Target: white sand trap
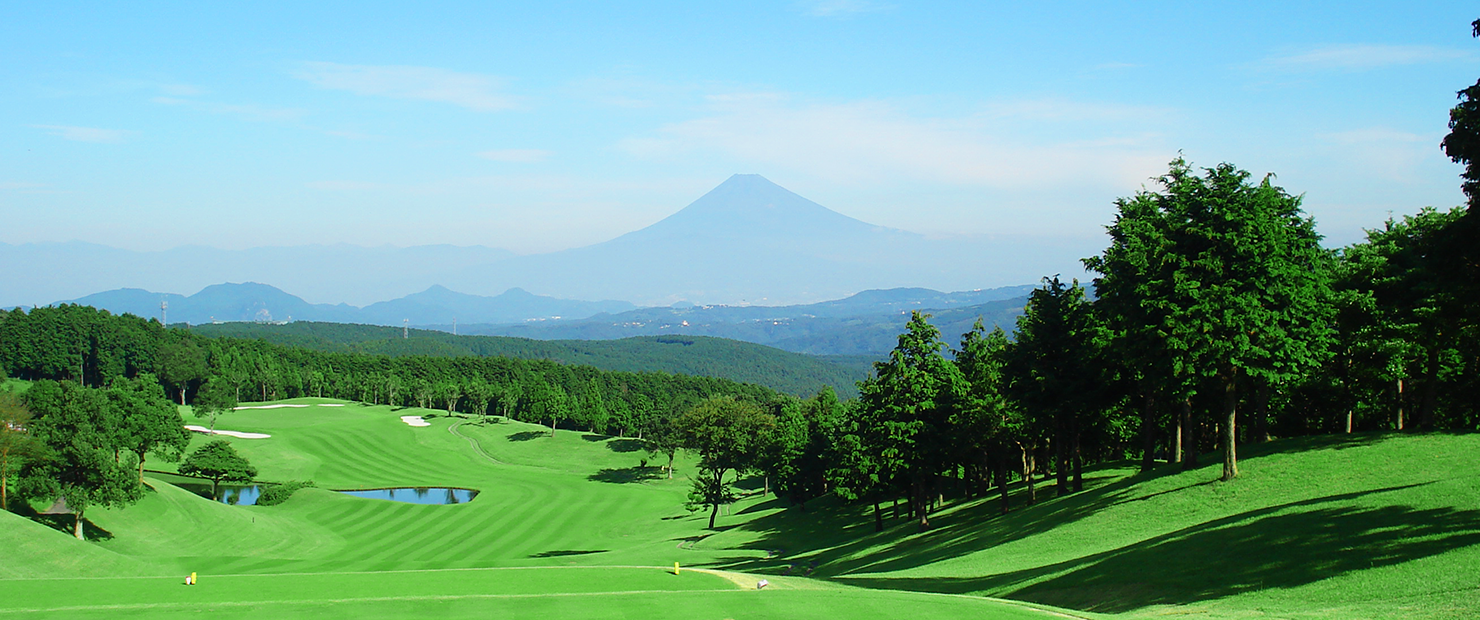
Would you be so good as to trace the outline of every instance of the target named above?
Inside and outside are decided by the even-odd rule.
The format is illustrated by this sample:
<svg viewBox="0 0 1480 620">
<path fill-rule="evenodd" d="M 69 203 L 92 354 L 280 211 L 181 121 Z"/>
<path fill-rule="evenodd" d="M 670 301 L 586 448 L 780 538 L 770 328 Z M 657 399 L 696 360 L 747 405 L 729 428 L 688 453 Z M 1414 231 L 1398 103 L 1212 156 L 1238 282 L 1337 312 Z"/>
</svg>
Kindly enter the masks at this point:
<svg viewBox="0 0 1480 620">
<path fill-rule="evenodd" d="M 431 426 L 429 422 L 427 422 L 420 416 L 400 416 L 402 421 L 410 426 L 417 427 L 427 427 Z"/>
<path fill-rule="evenodd" d="M 272 404 L 274 405 L 252 406 L 240 406 L 235 408 L 235 410 L 258 409 L 292 408 L 306 408 L 310 406 L 305 404 Z"/>
<path fill-rule="evenodd" d="M 326 404 L 320 404 L 317 406 L 326 407 L 341 407 L 345 406 L 344 404 L 330 403 Z"/>
<path fill-rule="evenodd" d="M 195 425 L 185 425 L 186 430 L 208 434 L 214 434 L 246 439 L 261 439 L 270 438 L 271 436 L 267 434 L 221 430 L 212 430 L 206 427 Z"/>
</svg>

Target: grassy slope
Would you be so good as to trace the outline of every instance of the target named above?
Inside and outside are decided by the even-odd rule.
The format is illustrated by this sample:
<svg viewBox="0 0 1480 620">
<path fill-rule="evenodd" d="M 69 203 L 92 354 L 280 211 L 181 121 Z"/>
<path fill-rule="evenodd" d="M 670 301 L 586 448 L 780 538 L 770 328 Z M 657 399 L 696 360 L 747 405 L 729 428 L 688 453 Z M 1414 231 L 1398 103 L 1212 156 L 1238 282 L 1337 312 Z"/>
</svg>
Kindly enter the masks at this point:
<svg viewBox="0 0 1480 620">
<path fill-rule="evenodd" d="M 967 503 L 935 517 L 936 529 L 921 535 L 904 523 L 879 536 L 855 513 L 851 531 L 815 526 L 816 521 L 789 511 L 764 510 L 748 523 L 704 542 L 717 548 L 783 548 L 792 557 L 781 561 L 740 560 L 726 565 L 743 570 L 772 570 L 803 559 L 818 564 L 818 574 L 856 585 L 1005 597 L 1093 611 L 1145 615 L 1209 613 L 1219 617 L 1349 617 L 1354 618 L 1471 617 L 1480 606 L 1474 567 L 1480 566 L 1480 457 L 1480 435 L 1363 436 L 1290 440 L 1245 450 L 1241 478 L 1231 483 L 1216 482 L 1221 462 L 1182 474 L 1171 467 L 1147 476 L 1112 467 L 1094 472 L 1083 495 L 1047 500 L 1019 510 L 999 518 L 996 500 Z M 818 507 L 812 512 L 848 513 L 857 511 Z M 1052 485 L 1039 490 L 1048 498 Z"/>
<path fill-rule="evenodd" d="M 661 567 L 712 563 L 730 553 L 692 550 L 703 521 L 680 508 L 688 480 L 662 478 L 654 468 L 637 467 L 646 454 L 632 451 L 632 441 L 562 431 L 551 439 L 543 427 L 514 423 L 478 426 L 460 418 L 431 417 L 432 427 L 414 428 L 401 423 L 399 415 L 433 412 L 360 406 L 320 407 L 321 399 L 298 399 L 312 407 L 236 411 L 221 419 L 218 427 L 271 433 L 272 439 L 232 441 L 270 479 L 314 479 L 325 488 L 407 485 L 466 486 L 482 490 L 475 502 L 453 506 L 421 506 L 348 497 L 323 489 L 307 489 L 278 507 L 233 507 L 206 501 L 156 479 L 155 490 L 136 506 L 89 515 L 111 537 L 89 549 L 113 557 L 131 557 L 153 566 L 158 578 L 0 580 L 0 611 L 47 611 L 74 617 L 104 616 L 237 615 L 398 617 L 405 616 L 485 617 L 502 612 L 553 617 L 831 617 L 884 618 L 919 609 L 918 617 L 957 617 L 963 612 L 990 618 L 1046 617 L 1038 610 L 975 598 L 940 598 L 917 593 L 863 590 L 802 579 L 776 579 L 776 589 L 754 597 L 754 578 L 725 579 L 686 570 L 680 580 Z M 26 551 L 16 556 L 31 566 L 25 576 L 69 575 Z M 203 575 L 199 589 L 179 586 L 179 576 L 195 570 Z M 38 526 L 35 536 L 61 545 L 62 534 Z"/>
<path fill-rule="evenodd" d="M 137 559 L 125 556 L 89 543 L 82 542 L 64 533 L 8 512 L 0 511 L 0 559 L 0 580 L 63 576 L 76 577 L 93 577 L 147 574 L 161 570 Z"/>
<path fill-rule="evenodd" d="M 406 427 L 397 416 L 432 412 L 355 406 L 234 411 L 217 423 L 221 428 L 272 433 L 268 440 L 233 440 L 268 479 L 315 479 L 324 489 L 394 485 L 467 486 L 483 491 L 473 503 L 455 506 L 419 506 L 346 497 L 323 489 L 302 491 L 281 507 L 235 507 L 213 504 L 162 483 L 136 507 L 91 515 L 114 538 L 89 547 L 111 559 L 137 559 L 122 574 L 203 572 L 234 601 L 222 613 L 322 614 L 329 599 L 295 597 L 291 585 L 258 586 L 274 574 L 353 601 L 332 607 L 336 614 L 388 617 L 434 613 L 462 617 L 503 611 L 564 617 L 618 617 L 656 611 L 663 617 L 790 615 L 801 617 L 878 617 L 910 613 L 1004 617 L 1039 613 L 971 598 L 933 597 L 908 591 L 997 596 L 1135 617 L 1193 613 L 1217 617 L 1468 617 L 1480 604 L 1473 576 L 1480 554 L 1480 435 L 1363 436 L 1285 441 L 1246 450 L 1241 480 L 1216 483 L 1216 467 L 1143 476 L 1116 467 L 1092 471 L 1085 494 L 1039 502 L 998 518 L 995 502 L 965 502 L 933 517 L 937 528 L 921 535 L 903 523 L 877 535 L 860 509 L 818 501 L 805 512 L 762 498 L 743 501 L 713 536 L 681 508 L 691 462 L 680 461 L 677 481 L 637 465 L 644 456 L 631 441 L 562 431 L 551 439 L 542 427 L 513 423 L 477 426 L 459 418 L 433 417 L 431 428 Z M 780 590 L 758 599 L 714 581 L 723 594 L 685 592 L 671 580 L 642 585 L 673 563 L 776 574 L 813 565 L 823 581 L 776 576 Z M 195 591 L 161 587 L 159 597 L 114 610 L 145 615 L 200 612 Z M 48 580 L 0 609 L 53 609 L 80 582 Z M 381 570 L 469 569 L 433 579 L 475 584 L 472 591 L 404 584 Z M 48 563 L 61 552 L 27 550 L 7 577 L 76 574 Z M 631 594 L 603 595 L 598 605 L 548 572 L 584 567 L 610 571 L 580 587 Z M 8 540 L 0 530 L 0 550 L 37 537 L 77 546 L 60 533 L 44 529 Z M 104 581 L 86 587 L 102 600 L 141 581 Z M 542 595 L 525 596 L 511 575 L 529 576 Z M 9 600 L 19 582 L 0 581 L 0 601 Z M 76 614 L 103 614 L 102 608 L 87 606 Z"/>
<path fill-rule="evenodd" d="M 567 364 L 590 365 L 604 370 L 633 372 L 654 371 L 723 378 L 762 385 L 787 393 L 808 397 L 828 385 L 843 395 L 856 394 L 855 382 L 867 377 L 867 367 L 860 373 L 857 365 L 840 365 L 821 358 L 737 340 L 699 336 L 642 336 L 611 340 L 541 340 L 508 337 L 455 335 L 433 330 L 410 330 L 410 338 L 403 339 L 401 328 L 350 324 L 301 322 L 279 325 L 237 322 L 195 326 L 192 331 L 209 336 L 263 339 L 273 343 L 334 352 L 359 352 L 394 356 L 415 355 L 450 356 L 498 356 L 523 359 L 545 359 Z"/>
</svg>

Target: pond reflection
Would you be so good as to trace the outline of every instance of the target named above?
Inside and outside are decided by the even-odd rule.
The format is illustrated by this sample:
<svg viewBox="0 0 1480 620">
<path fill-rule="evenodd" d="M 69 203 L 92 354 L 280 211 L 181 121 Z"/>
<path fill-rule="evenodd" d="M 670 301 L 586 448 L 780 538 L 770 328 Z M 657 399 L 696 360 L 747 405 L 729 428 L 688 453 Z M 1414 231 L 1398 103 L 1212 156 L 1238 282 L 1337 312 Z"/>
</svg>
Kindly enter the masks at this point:
<svg viewBox="0 0 1480 620">
<path fill-rule="evenodd" d="M 459 504 L 469 502 L 479 493 L 475 490 L 458 488 L 424 487 L 402 487 L 394 488 L 359 490 L 343 490 L 338 492 L 358 497 L 394 501 L 408 503 L 430 505 L 442 505 Z"/>
</svg>

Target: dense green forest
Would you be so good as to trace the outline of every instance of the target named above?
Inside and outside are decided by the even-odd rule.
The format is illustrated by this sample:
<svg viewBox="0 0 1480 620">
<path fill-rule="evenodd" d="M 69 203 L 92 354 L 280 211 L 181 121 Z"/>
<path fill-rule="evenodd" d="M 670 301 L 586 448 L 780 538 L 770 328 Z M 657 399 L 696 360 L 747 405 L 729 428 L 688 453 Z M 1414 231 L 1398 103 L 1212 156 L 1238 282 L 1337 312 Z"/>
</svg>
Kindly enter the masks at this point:
<svg viewBox="0 0 1480 620">
<path fill-rule="evenodd" d="M 605 370 L 631 372 L 655 371 L 722 378 L 762 385 L 793 395 L 808 395 L 827 385 L 842 394 L 856 394 L 855 382 L 867 375 L 868 364 L 847 363 L 837 364 L 828 359 L 788 352 L 770 347 L 728 339 L 686 335 L 630 337 L 618 340 L 539 340 L 509 337 L 455 335 L 440 331 L 338 323 L 304 322 L 277 324 L 234 322 L 196 326 L 189 329 L 201 335 L 259 339 L 278 344 L 341 353 L 357 352 L 393 356 L 421 355 L 438 357 L 489 356 L 552 361 L 568 364 L 587 365 Z"/>
</svg>

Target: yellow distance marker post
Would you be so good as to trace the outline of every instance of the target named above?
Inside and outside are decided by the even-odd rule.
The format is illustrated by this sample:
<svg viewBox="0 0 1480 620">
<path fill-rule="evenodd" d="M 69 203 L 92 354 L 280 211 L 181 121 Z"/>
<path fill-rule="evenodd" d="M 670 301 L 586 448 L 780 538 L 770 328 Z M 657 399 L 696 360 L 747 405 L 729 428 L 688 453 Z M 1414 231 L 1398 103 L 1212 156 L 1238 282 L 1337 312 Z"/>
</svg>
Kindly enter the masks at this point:
<svg viewBox="0 0 1480 620">
<path fill-rule="evenodd" d="M 674 572 L 675 576 L 680 574 L 680 569 L 679 562 L 675 562 L 674 565 Z"/>
</svg>

